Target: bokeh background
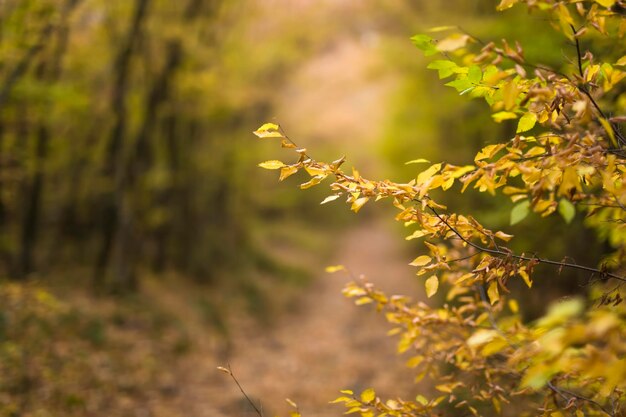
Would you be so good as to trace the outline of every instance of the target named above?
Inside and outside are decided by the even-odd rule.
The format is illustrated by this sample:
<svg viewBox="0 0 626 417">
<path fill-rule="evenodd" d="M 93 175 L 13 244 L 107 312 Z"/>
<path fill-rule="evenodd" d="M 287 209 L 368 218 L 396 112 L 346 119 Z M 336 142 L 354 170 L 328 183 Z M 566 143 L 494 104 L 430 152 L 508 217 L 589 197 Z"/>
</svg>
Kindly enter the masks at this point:
<svg viewBox="0 0 626 417">
<path fill-rule="evenodd" d="M 322 161 L 345 156 L 364 176 L 408 182 L 420 168 L 403 162 L 417 158 L 466 164 L 483 145 L 514 134 L 514 125 L 492 123 L 487 106 L 471 102 L 443 86 L 409 38 L 434 26 L 456 25 L 486 41 L 509 37 L 522 41 L 530 61 L 562 66 L 569 46 L 539 18 L 518 10 L 495 13 L 496 0 L 177 0 L 0 0 L 0 407 L 0 416 L 242 416 L 255 414 L 234 383 L 215 367 L 229 364 L 250 397 L 260 402 L 266 415 L 285 414 L 290 407 L 283 398 L 290 397 L 307 417 L 340 414 L 342 408 L 327 404 L 342 389 L 375 387 L 381 395 L 412 397 L 429 386 L 415 384 L 381 317 L 342 298 L 340 291 L 350 276 L 324 274 L 325 265 L 343 264 L 389 291 L 422 298 L 422 286 L 408 265 L 419 246 L 403 240 L 402 226 L 393 224 L 394 208 L 369 204 L 355 217 L 339 202 L 319 206 L 326 193 L 323 186 L 300 192 L 296 175 L 279 184 L 274 174 L 256 167 L 266 159 L 290 159 L 293 155 L 251 134 L 263 122 L 280 123 L 292 139 Z M 451 208 L 471 213 L 490 227 L 523 234 L 516 247 L 560 259 L 565 253 L 582 263 L 600 253 L 579 223 L 529 218 L 520 226 L 508 226 L 511 202 L 471 192 L 444 197 Z M 582 277 L 549 272 L 550 280 L 524 296 L 527 317 L 541 314 L 546 297 L 575 292 Z"/>
</svg>

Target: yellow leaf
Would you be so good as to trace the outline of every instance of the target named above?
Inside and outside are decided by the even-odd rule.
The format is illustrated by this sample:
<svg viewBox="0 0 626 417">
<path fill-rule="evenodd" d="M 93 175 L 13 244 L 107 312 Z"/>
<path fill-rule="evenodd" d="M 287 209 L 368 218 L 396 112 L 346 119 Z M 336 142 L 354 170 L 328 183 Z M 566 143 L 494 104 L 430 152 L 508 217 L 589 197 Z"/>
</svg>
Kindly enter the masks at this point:
<svg viewBox="0 0 626 417">
<path fill-rule="evenodd" d="M 529 288 L 533 287 L 532 286 L 532 281 L 527 273 L 524 268 L 523 268 L 518 271 L 518 274 L 521 276 L 528 287 Z"/>
<path fill-rule="evenodd" d="M 501 11 L 512 7 L 512 6 L 520 1 L 521 0 L 502 0 L 498 6 L 497 5 L 497 10 Z"/>
<path fill-rule="evenodd" d="M 329 202 L 333 201 L 339 198 L 341 196 L 339 195 L 333 195 L 325 198 L 320 204 L 325 204 Z"/>
<path fill-rule="evenodd" d="M 424 171 L 419 174 L 416 181 L 418 185 L 422 185 L 434 175 L 441 169 L 441 163 L 438 163 L 433 165 Z"/>
<path fill-rule="evenodd" d="M 430 163 L 430 161 L 426 159 L 422 158 L 418 159 L 417 159 L 405 162 L 405 165 L 421 163 Z"/>
<path fill-rule="evenodd" d="M 595 2 L 607 8 L 612 7 L 615 2 L 615 0 L 595 0 Z"/>
<path fill-rule="evenodd" d="M 329 174 L 322 168 L 309 166 L 305 166 L 305 169 L 309 175 L 313 177 L 316 176 L 325 176 Z"/>
<path fill-rule="evenodd" d="M 532 157 L 542 155 L 546 153 L 546 151 L 544 147 L 539 146 L 535 146 L 525 153 L 525 157 Z"/>
<path fill-rule="evenodd" d="M 433 275 L 426 280 L 425 284 L 426 294 L 428 298 L 429 298 L 436 294 L 438 287 L 439 283 L 438 279 L 436 275 Z"/>
<path fill-rule="evenodd" d="M 491 329 L 478 329 L 473 335 L 468 338 L 466 342 L 469 347 L 473 348 L 483 345 L 491 341 L 498 336 L 498 331 Z"/>
<path fill-rule="evenodd" d="M 601 117 L 600 116 L 599 120 L 609 137 L 613 146 L 617 146 L 617 142 L 615 137 L 615 133 L 611 125 L 605 118 Z"/>
<path fill-rule="evenodd" d="M 512 119 L 516 119 L 517 117 L 518 116 L 514 113 L 509 111 L 503 111 L 492 114 L 492 118 L 498 123 L 503 122 L 501 121 Z"/>
<path fill-rule="evenodd" d="M 325 268 L 325 272 L 330 273 L 334 273 L 340 271 L 344 271 L 345 269 L 346 268 L 342 265 L 334 265 L 332 266 L 328 266 Z"/>
<path fill-rule="evenodd" d="M 500 239 L 507 242 L 510 241 L 513 236 L 514 235 L 507 234 L 501 231 L 499 231 L 495 233 L 495 236 Z"/>
<path fill-rule="evenodd" d="M 366 403 L 370 403 L 374 400 L 376 395 L 374 390 L 370 388 L 368 388 L 361 393 L 360 397 L 362 402 Z"/>
<path fill-rule="evenodd" d="M 501 144 L 495 144 L 493 145 L 489 145 L 485 147 L 475 156 L 474 160 L 477 161 L 484 159 L 488 159 L 491 158 L 498 152 L 506 146 L 507 145 Z"/>
<path fill-rule="evenodd" d="M 534 113 L 525 113 L 520 119 L 518 123 L 518 125 L 516 133 L 522 133 L 530 130 L 535 126 L 537 119 L 537 115 Z"/>
<path fill-rule="evenodd" d="M 444 52 L 448 52 L 456 50 L 465 46 L 470 41 L 470 36 L 463 34 L 453 34 L 438 42 L 436 46 L 437 50 Z"/>
<path fill-rule="evenodd" d="M 300 186 L 301 189 L 307 189 L 312 187 L 320 183 L 323 178 L 324 177 L 318 176 L 314 177 L 312 177 L 310 181 L 303 183 Z"/>
<path fill-rule="evenodd" d="M 453 390 L 457 387 L 463 385 L 463 384 L 459 382 L 458 382 L 453 383 L 441 384 L 434 387 L 441 392 L 448 393 L 452 393 Z"/>
<path fill-rule="evenodd" d="M 297 404 L 290 399 L 288 398 L 285 399 L 287 403 L 291 406 L 295 408 L 298 408 Z"/>
<path fill-rule="evenodd" d="M 356 214 L 361 209 L 363 205 L 365 205 L 369 199 L 369 197 L 361 197 L 354 201 L 351 206 L 351 210 L 353 210 Z"/>
<path fill-rule="evenodd" d="M 256 130 L 262 132 L 273 130 L 277 130 L 279 129 L 279 125 L 272 123 L 265 123 L 260 127 Z"/>
<path fill-rule="evenodd" d="M 422 255 L 414 259 L 409 265 L 416 266 L 423 266 L 431 262 L 432 258 L 431 257 L 426 255 Z"/>
<path fill-rule="evenodd" d="M 582 187 L 580 181 L 578 173 L 575 167 L 569 166 L 564 171 L 562 176 L 562 180 L 558 190 L 558 194 L 567 196 L 570 194 L 570 190 L 582 191 Z"/>
<path fill-rule="evenodd" d="M 449 30 L 453 29 L 457 29 L 457 26 L 436 26 L 438 27 L 433 27 L 428 29 L 428 32 L 440 32 Z"/>
<path fill-rule="evenodd" d="M 298 171 L 298 168 L 294 166 L 286 166 L 281 168 L 280 177 L 279 175 L 279 180 L 282 181 L 290 176 L 294 174 Z"/>
<path fill-rule="evenodd" d="M 405 238 L 405 240 L 410 240 L 422 237 L 426 235 L 427 233 L 426 231 L 422 230 L 417 230 L 410 235 Z"/>
<path fill-rule="evenodd" d="M 260 138 L 269 138 L 278 137 L 280 138 L 285 137 L 279 132 L 280 127 L 276 124 L 272 123 L 266 123 L 259 128 L 255 131 L 253 133 Z"/>
<path fill-rule="evenodd" d="M 521 91 L 518 87 L 515 78 L 505 84 L 503 88 L 503 101 L 505 110 L 510 110 L 514 109 L 517 99 Z M 515 114 L 513 114 L 513 118 L 517 118 Z M 506 111 L 501 113 L 507 113 Z"/>
<path fill-rule="evenodd" d="M 266 169 L 272 170 L 279 169 L 286 166 L 283 162 L 276 160 L 270 160 L 258 164 L 259 167 Z"/>
<path fill-rule="evenodd" d="M 374 301 L 372 298 L 365 296 L 360 298 L 355 301 L 355 305 L 359 306 L 371 303 Z"/>
<path fill-rule="evenodd" d="M 417 395 L 416 397 L 416 401 L 420 403 L 421 405 L 426 406 L 428 404 L 428 400 L 423 396 L 421 395 Z"/>
<path fill-rule="evenodd" d="M 492 401 L 493 405 L 495 410 L 497 414 L 501 414 L 501 405 L 498 399 L 494 397 L 493 396 Z"/>
<path fill-rule="evenodd" d="M 500 298 L 498 289 L 497 282 L 493 281 L 489 285 L 487 292 L 488 297 L 492 305 L 496 303 L 499 299 Z"/>
</svg>

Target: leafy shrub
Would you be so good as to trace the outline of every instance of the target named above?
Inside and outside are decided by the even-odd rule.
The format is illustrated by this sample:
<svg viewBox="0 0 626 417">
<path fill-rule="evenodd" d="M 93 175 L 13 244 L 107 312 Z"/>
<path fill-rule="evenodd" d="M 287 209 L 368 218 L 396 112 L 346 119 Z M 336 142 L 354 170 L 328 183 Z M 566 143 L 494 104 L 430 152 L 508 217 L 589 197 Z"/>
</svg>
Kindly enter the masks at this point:
<svg viewBox="0 0 626 417">
<path fill-rule="evenodd" d="M 299 188 L 308 189 L 331 177 L 331 193 L 321 204 L 344 198 L 355 213 L 370 201 L 390 200 L 398 211 L 395 218 L 411 230 L 406 239 L 423 239 L 426 251 L 411 262 L 424 282 L 427 297 L 442 293 L 437 306 L 385 294 L 365 280 L 355 280 L 344 289 L 345 296 L 356 298 L 356 304 L 372 304 L 385 315 L 399 339 L 397 351 L 411 355 L 407 365 L 416 369 L 417 381 L 428 377 L 436 392 L 419 394 L 414 400 L 380 399 L 372 388 L 357 395 L 348 389 L 334 401 L 346 405 L 347 412 L 370 416 L 441 415 L 445 413 L 480 415 L 602 415 L 619 416 L 626 412 L 626 313 L 620 292 L 626 279 L 624 263 L 626 256 L 626 139 L 620 127 L 626 120 L 625 66 L 626 6 L 619 0 L 502 0 L 497 9 L 505 10 L 521 3 L 562 34 L 569 47 L 569 57 L 560 69 L 528 61 L 519 42 L 485 42 L 455 27 L 435 28 L 438 39 L 421 33 L 411 40 L 427 56 L 436 58 L 427 66 L 461 94 L 487 102 L 495 122 L 516 120 L 516 136 L 497 141 L 489 137 L 471 164 L 460 166 L 417 159 L 410 162 L 427 167 L 407 183 L 369 180 L 355 169 L 343 171 L 344 157 L 330 163 L 315 160 L 306 149 L 299 147 L 277 124 L 266 123 L 254 133 L 262 139 L 275 139 L 298 154 L 296 163 L 273 160 L 260 163 L 261 168 L 280 171 L 280 181 L 304 169 L 311 178 Z M 521 223 L 531 211 L 545 217 L 558 213 L 567 224 L 580 215 L 610 251 L 593 266 L 579 265 L 565 254 L 561 260 L 547 259 L 532 251 L 516 252 L 507 246 L 513 236 L 502 231 L 493 231 L 470 215 L 457 213 L 435 200 L 433 191 L 452 193 L 456 184 L 462 193 L 470 188 L 494 196 L 501 193 L 511 198 L 510 224 Z M 550 279 L 564 270 L 586 274 L 588 299 L 573 297 L 554 303 L 544 316 L 533 322 L 523 321 L 521 297 L 510 290 L 513 282 L 520 281 L 532 291 L 533 281 Z"/>
</svg>

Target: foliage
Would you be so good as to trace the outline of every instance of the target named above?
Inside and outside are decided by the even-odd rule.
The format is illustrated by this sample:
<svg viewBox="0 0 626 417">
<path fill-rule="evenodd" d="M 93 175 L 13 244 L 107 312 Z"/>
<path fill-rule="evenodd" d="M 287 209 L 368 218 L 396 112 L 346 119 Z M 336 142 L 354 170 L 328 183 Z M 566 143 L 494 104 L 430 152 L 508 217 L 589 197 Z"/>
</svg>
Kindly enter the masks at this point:
<svg viewBox="0 0 626 417">
<path fill-rule="evenodd" d="M 626 30 L 625 6 L 619 1 L 503 0 L 497 8 L 502 11 L 520 3 L 550 23 L 570 44 L 570 59 L 558 69 L 526 60 L 520 42 L 486 42 L 454 27 L 433 28 L 440 39 L 424 34 L 414 36 L 411 41 L 432 60 L 428 66 L 460 94 L 486 101 L 496 123 L 515 120 L 515 137 L 498 141 L 489 140 L 477 153 L 472 164 L 459 166 L 443 162 L 432 164 L 421 159 L 410 162 L 430 164 L 408 183 L 364 179 L 357 170 L 343 171 L 344 157 L 329 163 L 318 161 L 291 140 L 277 124 L 267 122 L 254 133 L 262 139 L 279 140 L 282 147 L 294 150 L 299 156 L 294 164 L 272 159 L 259 165 L 266 169 L 279 170 L 281 181 L 304 169 L 310 178 L 299 187 L 306 190 L 332 177 L 331 194 L 321 204 L 344 198 L 355 213 L 370 201 L 389 200 L 398 211 L 395 218 L 411 230 L 406 240 L 423 239 L 426 251 L 411 262 L 424 282 L 428 298 L 445 290 L 438 308 L 400 296 L 388 296 L 363 279 L 350 283 L 343 292 L 360 304 L 373 304 L 393 326 L 391 333 L 399 336 L 398 351 L 412 355 L 406 365 L 416 369 L 416 381 L 428 377 L 437 392 L 419 394 L 415 400 L 380 400 L 371 388 L 356 396 L 351 390 L 334 401 L 345 404 L 347 412 L 370 416 L 439 415 L 447 410 L 462 409 L 473 415 L 492 415 L 494 411 L 508 415 L 621 415 L 626 409 L 626 311 L 620 294 L 626 278 L 624 267 L 626 256 L 626 139 L 619 125 L 624 123 L 626 63 L 623 47 Z M 544 218 L 558 213 L 567 224 L 580 215 L 610 250 L 595 266 L 579 265 L 564 253 L 562 261 L 544 258 L 531 251 L 516 253 L 507 246 L 513 236 L 502 231 L 493 231 L 470 215 L 457 213 L 436 200 L 435 191 L 451 192 L 456 183 L 464 193 L 469 187 L 492 196 L 503 193 L 515 204 L 510 211 L 510 224 L 522 223 L 531 210 Z M 552 305 L 544 316 L 530 324 L 522 319 L 519 297 L 510 290 L 516 280 L 532 290 L 533 280 L 547 280 L 564 270 L 578 271 L 589 277 L 588 301 L 575 296 Z"/>
</svg>

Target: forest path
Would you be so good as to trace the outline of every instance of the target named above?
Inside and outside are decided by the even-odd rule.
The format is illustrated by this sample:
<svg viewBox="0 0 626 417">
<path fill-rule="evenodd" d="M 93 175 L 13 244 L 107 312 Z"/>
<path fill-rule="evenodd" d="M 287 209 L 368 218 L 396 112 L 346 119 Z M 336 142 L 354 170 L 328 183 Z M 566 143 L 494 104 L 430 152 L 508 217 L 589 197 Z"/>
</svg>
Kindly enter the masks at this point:
<svg viewBox="0 0 626 417">
<path fill-rule="evenodd" d="M 287 415 L 290 409 L 285 400 L 286 396 L 299 404 L 302 414 L 308 417 L 339 415 L 343 413 L 342 406 L 327 403 L 339 395 L 339 389 L 353 389 L 357 392 L 371 386 L 383 397 L 415 398 L 417 388 L 412 382 L 414 375 L 404 364 L 407 358 L 398 356 L 395 351 L 396 340 L 385 335 L 391 327 L 371 306 L 358 307 L 341 294 L 341 290 L 351 278 L 342 273 L 326 274 L 322 270 L 312 286 L 302 294 L 297 310 L 281 316 L 269 329 L 247 326 L 236 329 L 233 335 L 233 347 L 227 358 L 216 361 L 214 356 L 200 350 L 193 353 L 180 373 L 185 379 L 180 382 L 183 390 L 179 412 L 188 416 L 251 416 L 255 414 L 233 381 L 227 375 L 217 371 L 215 367 L 229 364 L 248 395 L 263 406 L 266 416 Z M 389 224 L 379 221 L 368 221 L 348 231 L 340 241 L 335 257 L 356 274 L 366 273 L 369 280 L 392 294 L 399 292 L 415 292 L 411 271 L 397 237 L 391 232 Z"/>
<path fill-rule="evenodd" d="M 182 415 L 196 417 L 213 416 L 250 416 L 255 414 L 233 381 L 215 368 L 230 363 L 237 378 L 255 402 L 261 401 L 267 417 L 289 414 L 286 396 L 296 402 L 305 417 L 342 415 L 343 406 L 327 403 L 339 395 L 339 389 L 362 390 L 371 386 L 383 397 L 414 398 L 417 392 L 412 371 L 403 365 L 407 358 L 396 355 L 396 340 L 386 335 L 391 326 L 370 306 L 357 307 L 340 292 L 351 278 L 343 273 L 327 274 L 319 263 L 311 286 L 303 290 L 294 304 L 297 308 L 282 315 L 268 329 L 252 325 L 235 326 L 232 336 L 232 348 L 227 357 L 218 359 L 200 349 L 190 357 L 185 367 L 180 369 L 182 396 L 178 412 Z M 316 147 L 316 155 L 331 148 L 334 155 L 348 154 L 349 163 L 359 167 L 362 174 L 374 177 L 384 176 L 376 148 L 383 132 L 388 100 L 395 87 L 396 75 L 390 67 L 380 46 L 380 36 L 375 26 L 364 24 L 333 37 L 333 42 L 303 63 L 285 85 L 275 111 L 291 136 L 308 141 L 307 146 Z M 410 260 L 403 241 L 393 229 L 391 221 L 380 220 L 380 212 L 366 206 L 358 225 L 341 232 L 341 237 L 328 236 L 329 244 L 336 245 L 333 258 L 329 263 L 346 265 L 357 276 L 363 273 L 372 282 L 389 293 L 419 294 L 413 270 L 407 265 Z M 354 13 L 367 13 L 356 3 L 339 3 L 344 9 L 336 13 L 328 7 L 329 19 L 335 20 L 352 12 L 348 7 L 355 7 Z M 394 215 L 388 206 L 384 211 L 388 219 Z"/>
</svg>

